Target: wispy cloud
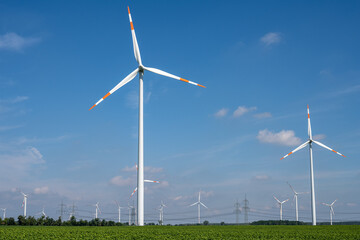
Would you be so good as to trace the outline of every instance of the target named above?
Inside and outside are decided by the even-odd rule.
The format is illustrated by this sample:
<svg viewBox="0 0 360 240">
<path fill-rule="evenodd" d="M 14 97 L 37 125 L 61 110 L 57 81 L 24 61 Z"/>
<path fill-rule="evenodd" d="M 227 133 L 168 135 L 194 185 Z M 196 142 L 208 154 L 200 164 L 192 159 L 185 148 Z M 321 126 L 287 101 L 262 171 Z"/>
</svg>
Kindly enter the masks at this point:
<svg viewBox="0 0 360 240">
<path fill-rule="evenodd" d="M 282 145 L 289 146 L 295 146 L 301 144 L 301 142 L 300 138 L 296 137 L 294 131 L 292 130 L 283 130 L 277 133 L 276 132 L 272 132 L 266 129 L 259 131 L 257 138 L 260 142 L 267 143 Z"/>
<path fill-rule="evenodd" d="M 329 96 L 330 97 L 337 97 L 342 95 L 351 94 L 357 92 L 359 92 L 360 90 L 360 85 L 355 85 L 344 89 L 330 93 Z"/>
<path fill-rule="evenodd" d="M 326 135 L 324 134 L 316 134 L 318 135 L 314 135 L 313 138 L 315 140 L 321 140 L 326 138 Z"/>
<path fill-rule="evenodd" d="M 113 177 L 110 181 L 110 184 L 118 186 L 124 186 L 135 185 L 136 181 L 135 183 L 134 179 L 130 178 L 124 178 L 121 176 L 117 176 Z"/>
<path fill-rule="evenodd" d="M 16 96 L 18 97 L 7 99 L 0 99 L 0 103 L 5 104 L 13 104 L 25 101 L 29 99 L 29 97 L 25 96 Z"/>
<path fill-rule="evenodd" d="M 254 111 L 258 108 L 254 107 L 251 107 L 239 106 L 233 113 L 233 117 L 235 117 L 236 118 L 241 116 L 249 112 Z"/>
<path fill-rule="evenodd" d="M 279 33 L 274 32 L 270 32 L 264 35 L 264 36 L 260 38 L 260 41 L 267 46 L 273 45 L 281 42 L 282 38 L 281 39 L 281 34 Z"/>
<path fill-rule="evenodd" d="M 34 189 L 34 193 L 37 194 L 45 194 L 49 192 L 49 187 L 45 186 L 43 187 L 38 187 Z"/>
<path fill-rule="evenodd" d="M 147 173 L 158 173 L 163 171 L 163 168 L 152 167 L 150 166 L 145 166 L 144 171 Z M 122 169 L 122 171 L 127 172 L 136 172 L 136 167 L 135 165 L 131 167 L 126 166 L 126 167 Z"/>
<path fill-rule="evenodd" d="M 260 181 L 265 181 L 270 179 L 271 178 L 267 175 L 258 175 L 253 177 L 255 178 L 253 179 Z"/>
<path fill-rule="evenodd" d="M 214 114 L 215 117 L 220 118 L 225 117 L 227 115 L 228 111 L 228 109 L 224 108 L 223 108 L 219 110 Z"/>
<path fill-rule="evenodd" d="M 6 131 L 19 128 L 24 127 L 21 125 L 17 125 L 13 126 L 0 126 L 0 132 L 5 131 Z"/>
<path fill-rule="evenodd" d="M 26 47 L 33 45 L 40 42 L 41 40 L 40 38 L 28 37 L 23 37 L 15 33 L 11 32 L 3 35 L 0 35 L 0 50 L 7 50 L 20 51 Z"/>
<path fill-rule="evenodd" d="M 272 117 L 272 114 L 269 112 L 264 112 L 262 113 L 254 114 L 254 117 L 259 119 L 270 118 Z"/>
</svg>

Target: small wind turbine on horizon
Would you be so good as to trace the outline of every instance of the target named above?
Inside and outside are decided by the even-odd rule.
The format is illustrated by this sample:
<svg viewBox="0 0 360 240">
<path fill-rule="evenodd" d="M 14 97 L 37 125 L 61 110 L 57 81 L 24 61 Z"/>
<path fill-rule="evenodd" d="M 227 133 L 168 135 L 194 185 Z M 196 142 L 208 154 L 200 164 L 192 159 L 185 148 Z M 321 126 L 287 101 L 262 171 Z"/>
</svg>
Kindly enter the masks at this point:
<svg viewBox="0 0 360 240">
<path fill-rule="evenodd" d="M 29 195 L 30 194 L 26 194 L 22 192 L 20 192 L 23 196 L 24 197 L 23 201 L 22 206 L 24 209 L 24 217 L 26 217 L 27 211 L 27 199 Z"/>
<path fill-rule="evenodd" d="M 275 196 L 273 196 L 274 198 L 278 203 L 280 207 L 280 221 L 282 221 L 282 205 L 290 199 L 287 199 L 283 201 L 278 200 Z"/>
<path fill-rule="evenodd" d="M 160 214 L 159 219 L 159 224 L 162 225 L 163 225 L 163 211 L 164 207 L 167 207 L 163 202 L 162 200 L 161 203 L 158 210 L 159 210 Z"/>
<path fill-rule="evenodd" d="M 344 155 L 336 151 L 317 141 L 313 140 L 310 121 L 309 106 L 307 106 L 308 120 L 308 133 L 309 139 L 291 152 L 280 159 L 281 160 L 301 149 L 309 145 L 310 159 L 310 171 L 311 191 L 311 200 L 312 220 L 312 225 L 316 225 L 316 209 L 315 198 L 314 179 L 313 160 L 312 147 L 312 143 L 314 143 L 337 154 L 341 156 L 345 157 Z"/>
<path fill-rule="evenodd" d="M 99 218 L 98 217 L 98 213 L 101 214 L 101 211 L 99 207 L 99 202 L 98 202 L 94 205 L 92 205 L 96 207 L 95 212 L 95 219 Z"/>
<path fill-rule="evenodd" d="M 151 72 L 164 76 L 188 83 L 198 86 L 203 87 L 205 86 L 199 84 L 174 75 L 155 68 L 145 67 L 142 63 L 140 52 L 137 40 L 129 7 L 128 8 L 128 13 L 130 22 L 132 37 L 135 58 L 138 64 L 138 67 L 126 77 L 97 102 L 88 110 L 90 110 L 102 102 L 106 98 L 112 94 L 117 90 L 135 78 L 135 77 L 139 72 L 139 118 L 138 157 L 138 161 L 139 171 L 137 184 L 138 192 L 137 210 L 138 212 L 138 225 L 143 227 L 144 223 L 144 170 L 143 131 L 143 76 L 145 70 Z"/>
<path fill-rule="evenodd" d="M 121 207 L 119 203 L 117 203 L 119 202 L 115 200 L 115 202 L 118 208 L 118 223 L 122 222 L 121 221 L 121 208 L 125 208 L 123 207 Z"/>
<path fill-rule="evenodd" d="M 6 216 L 6 208 L 1 208 L 1 209 L 3 212 L 3 220 L 5 220 Z"/>
<path fill-rule="evenodd" d="M 324 205 L 329 207 L 330 209 L 330 225 L 333 225 L 332 222 L 333 219 L 332 216 L 335 215 L 333 208 L 334 203 L 338 200 L 335 200 L 334 202 L 330 204 L 322 203 Z"/>
<path fill-rule="evenodd" d="M 200 215 L 200 205 L 206 208 L 207 209 L 209 208 L 203 204 L 200 199 L 201 199 L 201 191 L 199 191 L 198 197 L 198 201 L 190 205 L 189 207 L 196 205 L 198 206 L 198 224 L 202 223 L 200 221 L 201 218 Z"/>
<path fill-rule="evenodd" d="M 43 207 L 41 212 L 40 212 L 35 215 L 41 215 L 46 218 L 47 216 L 44 210 L 44 207 Z"/>
<path fill-rule="evenodd" d="M 295 199 L 295 207 L 296 217 L 296 221 L 298 221 L 298 195 L 302 194 L 306 194 L 310 192 L 296 192 L 292 186 L 291 187 L 290 183 L 287 182 L 294 194 L 294 198 L 292 199 Z"/>
</svg>

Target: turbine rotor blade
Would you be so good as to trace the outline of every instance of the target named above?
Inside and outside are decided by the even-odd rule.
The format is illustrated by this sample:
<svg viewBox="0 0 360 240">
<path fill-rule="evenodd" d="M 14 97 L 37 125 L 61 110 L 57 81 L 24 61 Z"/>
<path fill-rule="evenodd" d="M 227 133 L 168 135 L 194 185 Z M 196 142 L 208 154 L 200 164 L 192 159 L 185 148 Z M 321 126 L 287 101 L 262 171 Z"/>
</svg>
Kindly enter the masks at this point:
<svg viewBox="0 0 360 240">
<path fill-rule="evenodd" d="M 329 150 L 341 156 L 346 157 L 344 155 L 332 149 L 321 143 L 317 141 L 313 140 L 313 142 L 320 146 Z"/>
<path fill-rule="evenodd" d="M 198 86 L 205 88 L 205 86 L 199 84 L 185 79 L 179 77 L 174 75 L 161 70 L 155 68 L 145 67 L 144 68 L 145 70 L 161 75 L 178 80 L 192 84 Z"/>
<path fill-rule="evenodd" d="M 132 193 L 129 198 L 130 198 L 134 195 L 137 190 L 137 186 Z"/>
<path fill-rule="evenodd" d="M 293 188 L 290 184 L 291 183 L 287 182 L 290 187 L 294 193 L 294 194 L 298 194 Z"/>
<path fill-rule="evenodd" d="M 204 207 L 208 209 L 209 208 L 202 203 L 201 201 L 200 204 Z"/>
<path fill-rule="evenodd" d="M 113 93 L 120 88 L 132 80 L 137 74 L 139 70 L 137 69 L 132 72 L 119 83 L 112 89 L 103 97 L 95 104 L 88 110 L 90 110 L 102 102 L 102 101 Z"/>
<path fill-rule="evenodd" d="M 280 159 L 281 160 L 292 154 L 301 149 L 305 147 L 305 146 L 310 142 L 308 141 L 304 143 L 295 149 L 291 152 Z"/>
<path fill-rule="evenodd" d="M 161 183 L 159 181 L 149 180 L 144 180 L 144 182 L 157 183 Z"/>
<path fill-rule="evenodd" d="M 330 205 L 333 206 L 334 204 L 337 200 L 337 199 Z"/>
<path fill-rule="evenodd" d="M 193 206 L 197 204 L 199 204 L 199 202 L 196 202 L 190 205 L 189 206 L 189 207 Z"/>
<path fill-rule="evenodd" d="M 129 7 L 128 8 L 128 12 L 129 18 L 131 29 L 132 39 L 133 43 L 134 53 L 135 58 L 139 65 L 142 65 L 141 56 L 140 57 L 140 52 L 136 36 L 135 32 L 131 15 Z"/>
<path fill-rule="evenodd" d="M 312 139 L 311 125 L 310 121 L 309 106 L 308 104 L 307 106 L 308 120 L 308 131 L 309 139 Z"/>
<path fill-rule="evenodd" d="M 273 196 L 275 200 L 279 203 L 282 203 L 274 196 Z"/>
</svg>

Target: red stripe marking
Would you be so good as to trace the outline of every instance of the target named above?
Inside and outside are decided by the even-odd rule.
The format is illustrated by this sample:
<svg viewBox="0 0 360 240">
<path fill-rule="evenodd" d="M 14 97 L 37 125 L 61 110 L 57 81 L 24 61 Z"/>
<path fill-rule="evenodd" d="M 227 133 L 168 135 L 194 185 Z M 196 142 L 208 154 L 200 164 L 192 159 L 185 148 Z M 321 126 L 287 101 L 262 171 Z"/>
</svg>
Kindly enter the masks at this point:
<svg viewBox="0 0 360 240">
<path fill-rule="evenodd" d="M 95 103 L 89 110 L 89 111 L 97 105 Z"/>
<path fill-rule="evenodd" d="M 130 22 L 131 28 L 131 30 L 134 30 L 133 22 Z"/>
<path fill-rule="evenodd" d="M 180 79 L 180 80 L 188 83 L 190 81 L 182 78 L 181 78 Z"/>
<path fill-rule="evenodd" d="M 103 98 L 103 100 L 108 97 L 111 93 L 109 91 Z"/>
<path fill-rule="evenodd" d="M 130 10 L 128 5 L 128 14 L 130 14 Z"/>
</svg>

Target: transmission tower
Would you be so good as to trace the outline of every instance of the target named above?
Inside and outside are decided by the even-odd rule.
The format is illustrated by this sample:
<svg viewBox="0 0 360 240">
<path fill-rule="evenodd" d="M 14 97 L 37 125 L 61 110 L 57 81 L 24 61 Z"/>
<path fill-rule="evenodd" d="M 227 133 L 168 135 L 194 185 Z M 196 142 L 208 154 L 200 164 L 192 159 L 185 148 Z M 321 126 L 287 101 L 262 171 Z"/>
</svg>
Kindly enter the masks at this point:
<svg viewBox="0 0 360 240">
<path fill-rule="evenodd" d="M 234 211 L 236 215 L 236 223 L 238 226 L 239 222 L 239 215 L 241 212 L 240 204 L 237 198 L 235 205 L 234 203 L 235 210 Z"/>
<path fill-rule="evenodd" d="M 63 204 L 63 200 L 62 199 L 60 206 L 59 204 L 60 210 L 60 216 L 63 221 L 63 216 L 66 212 L 66 206 L 67 205 Z"/>
<path fill-rule="evenodd" d="M 74 201 L 71 207 L 71 213 L 70 211 L 69 221 L 73 215 L 74 217 L 75 215 L 75 211 L 76 207 L 74 203 Z"/>
<path fill-rule="evenodd" d="M 249 202 L 246 197 L 246 193 L 245 195 L 244 206 L 243 208 L 244 212 L 244 223 L 247 224 L 248 224 L 248 213 L 250 209 L 249 206 Z"/>
</svg>

